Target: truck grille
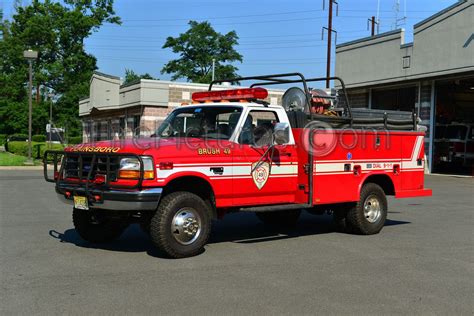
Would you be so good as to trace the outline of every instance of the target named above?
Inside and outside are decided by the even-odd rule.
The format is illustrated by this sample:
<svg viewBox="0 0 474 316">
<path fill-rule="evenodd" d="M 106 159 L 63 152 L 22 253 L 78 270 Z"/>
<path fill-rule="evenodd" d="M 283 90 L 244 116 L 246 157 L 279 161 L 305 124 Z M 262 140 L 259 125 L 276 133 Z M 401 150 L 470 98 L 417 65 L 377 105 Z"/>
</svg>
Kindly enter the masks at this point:
<svg viewBox="0 0 474 316">
<path fill-rule="evenodd" d="M 97 156 L 95 162 L 92 166 L 93 155 L 79 154 L 81 155 L 66 155 L 64 163 L 64 178 L 73 178 L 82 179 L 86 180 L 90 172 L 90 176 L 89 180 L 93 180 L 98 174 L 103 175 L 107 175 L 107 160 L 109 160 L 109 171 L 108 173 L 109 181 L 116 181 L 119 167 L 119 157 L 109 156 Z"/>
</svg>

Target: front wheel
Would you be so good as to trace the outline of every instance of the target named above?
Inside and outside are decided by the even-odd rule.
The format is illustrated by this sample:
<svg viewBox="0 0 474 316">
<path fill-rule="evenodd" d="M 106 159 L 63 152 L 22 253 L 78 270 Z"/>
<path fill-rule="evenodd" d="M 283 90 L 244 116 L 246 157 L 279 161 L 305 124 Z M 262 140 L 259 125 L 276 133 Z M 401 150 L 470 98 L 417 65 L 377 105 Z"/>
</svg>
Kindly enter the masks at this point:
<svg viewBox="0 0 474 316">
<path fill-rule="evenodd" d="M 92 210 L 84 210 L 73 208 L 73 223 L 77 232 L 82 239 L 94 243 L 101 243 L 110 242 L 119 238 L 123 231 L 128 227 L 128 223 L 116 219 L 112 219 L 102 214 L 95 212 Z"/>
<path fill-rule="evenodd" d="M 366 235 L 377 234 L 384 226 L 387 216 L 387 202 L 385 193 L 381 187 L 374 183 L 367 183 L 362 188 L 360 195 L 360 199 L 348 212 L 345 219 L 347 224 L 354 233 Z"/>
<path fill-rule="evenodd" d="M 209 238 L 211 227 L 211 220 L 209 206 L 198 196 L 192 193 L 186 192 L 173 192 L 163 198 L 160 203 L 156 213 L 152 218 L 150 224 L 150 233 L 151 239 L 157 248 L 163 252 L 168 256 L 174 258 L 181 258 L 193 256 L 202 252 Z"/>
</svg>

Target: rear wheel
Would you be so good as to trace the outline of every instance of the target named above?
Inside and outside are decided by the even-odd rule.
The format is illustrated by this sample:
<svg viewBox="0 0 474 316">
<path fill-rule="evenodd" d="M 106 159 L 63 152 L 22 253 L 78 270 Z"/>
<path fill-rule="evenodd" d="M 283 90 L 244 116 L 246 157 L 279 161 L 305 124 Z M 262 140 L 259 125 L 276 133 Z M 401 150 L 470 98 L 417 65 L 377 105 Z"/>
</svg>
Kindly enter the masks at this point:
<svg viewBox="0 0 474 316">
<path fill-rule="evenodd" d="M 385 193 L 381 187 L 374 183 L 367 183 L 362 188 L 360 195 L 360 200 L 349 210 L 345 219 L 346 223 L 352 232 L 365 235 L 377 234 L 383 227 L 385 223 L 387 215 L 387 202 Z"/>
<path fill-rule="evenodd" d="M 280 211 L 258 212 L 255 213 L 259 220 L 268 225 L 281 226 L 294 226 L 297 222 L 301 214 L 301 210 L 286 210 L 284 211 Z"/>
<path fill-rule="evenodd" d="M 211 220 L 209 206 L 198 196 L 192 193 L 186 192 L 176 192 L 166 195 L 161 201 L 157 211 L 150 221 L 150 234 L 152 241 L 159 250 L 163 252 L 168 256 L 174 258 L 180 258 L 193 256 L 202 252 L 209 238 L 211 227 Z"/>
<path fill-rule="evenodd" d="M 87 241 L 95 243 L 100 243 L 109 242 L 118 239 L 123 232 L 128 227 L 128 223 L 115 219 L 109 218 L 103 214 L 98 213 L 91 210 L 83 210 L 73 208 L 73 222 L 76 230 L 80 236 L 82 238 Z"/>
</svg>

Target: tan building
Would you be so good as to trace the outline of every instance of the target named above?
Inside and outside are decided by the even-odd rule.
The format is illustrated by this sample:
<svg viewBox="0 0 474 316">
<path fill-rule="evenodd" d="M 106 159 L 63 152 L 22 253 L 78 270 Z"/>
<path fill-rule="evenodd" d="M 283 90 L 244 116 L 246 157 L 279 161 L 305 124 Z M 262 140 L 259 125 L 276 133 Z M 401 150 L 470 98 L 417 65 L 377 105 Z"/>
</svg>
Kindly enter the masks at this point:
<svg viewBox="0 0 474 316">
<path fill-rule="evenodd" d="M 102 140 L 119 139 L 152 135 L 160 124 L 173 109 L 183 104 L 192 102 L 191 97 L 192 93 L 198 91 L 205 91 L 209 88 L 207 84 L 198 84 L 192 83 L 142 79 L 122 86 L 120 78 L 95 71 L 91 79 L 90 86 L 90 96 L 79 101 L 79 115 L 83 123 L 83 142 Z M 272 104 L 281 104 L 281 100 L 284 90 L 269 90 L 269 95 L 266 101 Z M 215 90 L 229 89 L 229 86 L 215 86 Z"/>
<path fill-rule="evenodd" d="M 401 29 L 336 45 L 336 75 L 344 79 L 350 103 L 354 107 L 365 107 L 380 110 L 415 111 L 422 120 L 422 124 L 428 127 L 425 140 L 425 150 L 430 171 L 472 173 L 474 166 L 473 137 L 474 121 L 474 0 L 460 0 L 445 9 L 415 24 L 413 28 L 413 41 L 405 44 L 405 31 Z M 454 141 L 459 149 L 452 150 Z"/>
</svg>

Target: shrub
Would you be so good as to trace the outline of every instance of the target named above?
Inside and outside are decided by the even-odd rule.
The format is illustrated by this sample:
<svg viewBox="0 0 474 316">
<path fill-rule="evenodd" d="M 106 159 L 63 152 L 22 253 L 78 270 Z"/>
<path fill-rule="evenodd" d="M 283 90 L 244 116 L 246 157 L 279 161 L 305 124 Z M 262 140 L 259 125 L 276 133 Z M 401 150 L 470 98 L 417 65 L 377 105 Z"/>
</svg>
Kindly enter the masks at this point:
<svg viewBox="0 0 474 316">
<path fill-rule="evenodd" d="M 32 141 L 35 142 L 45 142 L 46 140 L 46 136 L 44 135 L 33 135 L 32 137 Z"/>
<path fill-rule="evenodd" d="M 5 134 L 0 134 L 0 145 L 3 145 L 6 141 L 6 139 L 7 135 Z"/>
<path fill-rule="evenodd" d="M 27 156 L 28 154 L 28 142 L 14 141 L 8 143 L 8 151 L 14 154 L 18 155 Z M 41 142 L 43 143 L 32 142 L 32 158 L 42 158 L 46 150 L 50 150 L 48 144 Z M 60 144 L 52 144 L 51 150 L 60 150 L 64 149 L 64 146 Z"/>
<path fill-rule="evenodd" d="M 75 144 L 81 144 L 82 142 L 82 136 L 78 136 L 74 137 L 69 137 L 68 142 L 70 145 Z"/>
<path fill-rule="evenodd" d="M 12 134 L 7 137 L 7 139 L 9 142 L 12 141 L 27 141 L 28 139 L 28 135 L 24 134 Z"/>
<path fill-rule="evenodd" d="M 28 152 L 28 142 L 22 141 L 9 141 L 7 150 L 12 153 L 18 155 L 27 156 Z"/>
</svg>

